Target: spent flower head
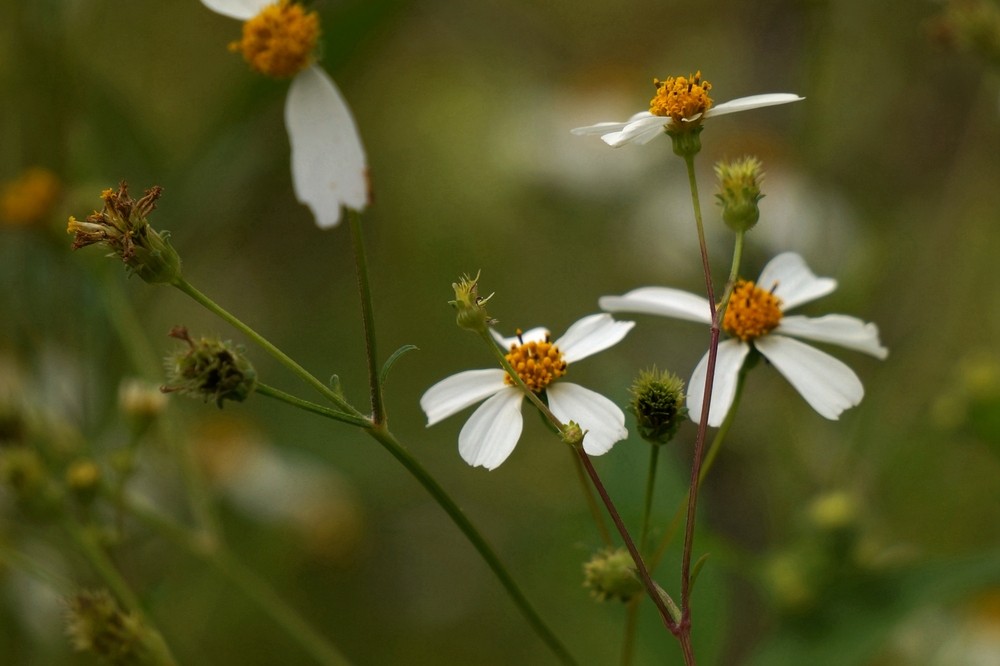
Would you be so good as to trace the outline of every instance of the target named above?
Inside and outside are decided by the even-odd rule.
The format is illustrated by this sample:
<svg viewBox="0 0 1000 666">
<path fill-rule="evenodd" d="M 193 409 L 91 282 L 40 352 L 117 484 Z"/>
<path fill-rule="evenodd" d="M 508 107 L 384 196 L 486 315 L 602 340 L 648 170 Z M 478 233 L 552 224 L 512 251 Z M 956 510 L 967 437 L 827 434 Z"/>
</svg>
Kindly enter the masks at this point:
<svg viewBox="0 0 1000 666">
<path fill-rule="evenodd" d="M 80 652 L 89 652 L 116 666 L 174 663 L 162 638 L 153 628 L 146 625 L 137 613 L 123 611 L 110 593 L 103 589 L 94 591 L 82 590 L 67 600 L 67 632 L 75 649 Z"/>
<path fill-rule="evenodd" d="M 799 101 L 803 98 L 793 94 L 781 93 L 765 94 L 740 98 L 716 105 L 708 95 L 713 85 L 702 79 L 700 71 L 696 75 L 671 77 L 664 80 L 654 79 L 656 94 L 652 100 L 648 111 L 641 111 L 625 121 L 600 122 L 594 125 L 575 128 L 571 132 L 577 135 L 599 135 L 604 142 L 613 147 L 618 147 L 631 143 L 644 144 L 662 134 L 670 134 L 675 140 L 675 152 L 679 151 L 678 144 L 680 140 L 683 152 L 678 154 L 697 152 L 697 137 L 704 119 L 736 112 Z"/>
<path fill-rule="evenodd" d="M 244 21 L 242 38 L 229 46 L 241 53 L 252 69 L 270 77 L 292 79 L 285 106 L 285 120 L 291 146 L 291 165 L 294 190 L 298 200 L 309 207 L 319 228 L 335 227 L 340 221 L 342 207 L 361 212 L 370 204 L 368 171 L 365 153 L 354 119 L 338 88 L 323 69 L 315 63 L 320 33 L 318 13 L 305 9 L 301 3 L 289 0 L 202 0 L 204 5 L 215 12 Z"/>
<path fill-rule="evenodd" d="M 671 372 L 654 369 L 641 371 L 630 389 L 631 396 L 630 409 L 636 419 L 638 432 L 642 438 L 653 444 L 665 444 L 672 440 L 681 424 L 687 418 L 687 409 L 684 405 L 685 397 L 683 380 Z"/>
<path fill-rule="evenodd" d="M 835 344 L 884 359 L 889 351 L 880 344 L 877 325 L 850 316 L 834 314 L 816 318 L 786 315 L 785 311 L 831 293 L 838 284 L 832 278 L 816 278 L 799 254 L 788 252 L 774 257 L 764 268 L 757 282 L 741 281 L 736 284 L 728 303 L 722 325 L 731 338 L 719 344 L 708 425 L 715 427 L 721 424 L 733 403 L 740 373 L 752 352 L 761 354 L 780 372 L 818 413 L 828 419 L 837 419 L 844 410 L 860 403 L 865 391 L 856 374 L 841 361 L 794 338 L 801 338 L 818 342 Z M 703 297 L 676 289 L 661 287 L 643 287 L 619 296 L 605 296 L 600 299 L 600 306 L 607 311 L 652 314 L 711 324 L 710 305 Z M 708 359 L 707 353 L 697 365 L 689 382 L 687 403 L 692 419 L 700 419 Z"/>
<path fill-rule="evenodd" d="M 159 233 L 149 224 L 148 217 L 155 207 L 162 190 L 158 185 L 148 189 L 140 199 L 134 200 L 129 196 L 127 185 L 123 180 L 117 191 L 109 188 L 102 192 L 101 197 L 104 203 L 102 210 L 93 212 L 83 222 L 71 216 L 68 223 L 67 232 L 74 235 L 73 249 L 77 249 L 94 244 L 104 244 L 126 264 L 129 271 L 150 283 L 171 283 L 181 276 L 181 258 L 168 242 L 168 233 Z"/>
<path fill-rule="evenodd" d="M 643 587 L 635 572 L 635 565 L 631 555 L 624 547 L 604 549 L 594 554 L 589 561 L 584 564 L 584 587 L 588 588 L 592 596 L 599 601 L 617 600 L 628 603 L 642 591 Z"/>
<path fill-rule="evenodd" d="M 562 380 L 573 363 L 619 343 L 633 326 L 633 322 L 616 322 L 608 314 L 589 315 L 574 323 L 564 335 L 553 342 L 549 331 L 539 327 L 506 339 L 493 331 L 493 338 L 506 353 L 507 361 L 530 391 L 546 399 L 549 409 L 556 418 L 586 434 L 583 440 L 583 450 L 590 455 L 600 455 L 610 450 L 615 443 L 627 437 L 624 414 L 615 404 L 603 396 L 578 385 Z M 419 401 L 430 426 L 480 401 L 486 400 L 469 418 L 459 435 L 459 449 L 463 459 L 471 465 L 493 469 L 502 464 L 515 448 L 523 427 L 521 407 L 525 394 L 503 368 L 463 371 L 439 382 L 426 391 Z M 577 431 L 568 426 L 561 435 L 568 441 L 578 442 Z"/>
<path fill-rule="evenodd" d="M 168 334 L 187 343 L 187 348 L 179 350 L 166 359 L 167 384 L 160 389 L 164 392 L 177 392 L 213 401 L 221 408 L 225 400 L 242 402 L 255 390 L 257 381 L 255 370 L 240 348 L 228 342 L 210 338 L 192 339 L 185 327 L 176 327 Z"/>
<path fill-rule="evenodd" d="M 733 231 L 744 232 L 754 227 L 759 219 L 759 202 L 764 196 L 761 192 L 760 184 L 764 176 L 761 163 L 757 158 L 749 156 L 734 160 L 717 162 L 715 169 L 719 183 L 719 192 L 715 195 L 723 211 L 723 220 Z"/>
<path fill-rule="evenodd" d="M 456 321 L 459 327 L 476 332 L 483 333 L 487 332 L 489 328 L 497 323 L 486 311 L 485 305 L 494 294 L 484 297 L 479 296 L 478 287 L 480 272 L 473 279 L 467 275 L 463 275 L 459 282 L 452 284 L 456 299 L 448 302 L 457 310 Z"/>
</svg>

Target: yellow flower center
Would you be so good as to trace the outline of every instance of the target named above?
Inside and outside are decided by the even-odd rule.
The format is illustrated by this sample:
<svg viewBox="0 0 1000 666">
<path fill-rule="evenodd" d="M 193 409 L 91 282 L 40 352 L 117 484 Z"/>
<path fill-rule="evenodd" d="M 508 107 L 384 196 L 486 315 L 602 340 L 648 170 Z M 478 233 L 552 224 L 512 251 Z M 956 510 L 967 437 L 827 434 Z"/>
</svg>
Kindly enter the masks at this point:
<svg viewBox="0 0 1000 666">
<path fill-rule="evenodd" d="M 291 0 L 281 0 L 267 6 L 257 15 L 244 23 L 241 41 L 230 43 L 229 50 L 240 52 L 251 68 L 260 73 L 276 78 L 287 78 L 293 76 L 310 65 L 320 32 L 318 13 L 308 11 L 300 4 Z"/>
<path fill-rule="evenodd" d="M 650 113 L 659 116 L 670 117 L 674 122 L 679 123 L 683 120 L 690 120 L 694 117 L 704 113 L 711 107 L 713 102 L 708 96 L 708 92 L 712 87 L 710 83 L 701 79 L 701 71 L 690 77 L 670 77 L 663 81 L 654 78 L 653 82 L 657 92 L 650 102 Z"/>
<path fill-rule="evenodd" d="M 723 329 L 729 334 L 744 341 L 748 341 L 763 336 L 779 325 L 782 315 L 781 300 L 772 293 L 756 286 L 753 282 L 740 280 L 736 283 L 724 316 Z"/>
<path fill-rule="evenodd" d="M 520 329 L 517 333 L 520 342 L 512 344 L 506 358 L 511 365 L 530 390 L 536 393 L 543 391 L 548 385 L 561 376 L 565 375 L 568 367 L 561 350 L 551 342 L 551 338 L 547 335 L 544 341 L 524 343 L 521 339 Z M 515 384 L 509 375 L 505 377 L 505 382 L 510 385 Z"/>
</svg>

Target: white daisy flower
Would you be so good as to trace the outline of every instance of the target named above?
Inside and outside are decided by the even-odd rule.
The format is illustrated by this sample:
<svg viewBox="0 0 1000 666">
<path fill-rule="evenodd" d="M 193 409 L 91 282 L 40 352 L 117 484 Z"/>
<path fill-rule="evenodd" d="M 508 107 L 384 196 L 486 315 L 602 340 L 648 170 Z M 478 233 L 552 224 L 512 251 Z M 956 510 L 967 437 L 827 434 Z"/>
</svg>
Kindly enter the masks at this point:
<svg viewBox="0 0 1000 666">
<path fill-rule="evenodd" d="M 244 21 L 243 38 L 230 46 L 231 50 L 240 51 L 250 66 L 258 72 L 277 78 L 293 77 L 285 104 L 285 120 L 291 146 L 292 179 L 297 199 L 310 208 L 319 228 L 335 227 L 340 221 L 342 205 L 361 212 L 369 203 L 366 156 L 352 114 L 336 86 L 324 70 L 315 64 L 313 55 L 319 35 L 319 19 L 317 14 L 290 0 L 202 0 L 204 5 L 215 12 Z"/>
<path fill-rule="evenodd" d="M 549 332 L 543 328 L 535 328 L 511 338 L 504 338 L 493 331 L 497 343 L 509 351 L 506 357 L 528 387 L 536 393 L 545 393 L 549 409 L 563 423 L 576 422 L 586 433 L 582 446 L 588 455 L 600 455 L 611 449 L 614 443 L 627 437 L 624 413 L 608 398 L 575 384 L 558 380 L 566 374 L 569 365 L 617 344 L 635 324 L 629 321 L 615 321 L 609 314 L 595 314 L 583 318 L 572 325 L 565 334 L 553 343 Z M 514 449 L 522 430 L 521 404 L 525 396 L 502 368 L 460 372 L 439 382 L 426 391 L 419 401 L 430 426 L 476 403 L 485 400 L 464 425 L 459 436 L 459 452 L 470 465 L 494 469 L 504 462 Z"/>
<path fill-rule="evenodd" d="M 670 130 L 671 126 L 686 125 L 693 128 L 701 124 L 701 119 L 769 106 L 784 104 L 805 99 L 797 95 L 786 93 L 763 94 L 740 98 L 714 106 L 707 93 L 712 87 L 710 83 L 701 79 L 701 72 L 689 77 L 670 77 L 663 81 L 653 79 L 657 92 L 651 101 L 649 111 L 642 111 L 623 122 L 604 122 L 571 130 L 576 135 L 600 135 L 603 141 L 614 148 L 630 143 L 644 144 Z"/>
<path fill-rule="evenodd" d="M 784 311 L 832 293 L 836 287 L 835 279 L 815 277 L 799 254 L 788 252 L 776 256 L 765 266 L 757 282 L 739 281 L 733 291 L 721 326 L 732 338 L 719 344 L 708 425 L 716 427 L 722 423 L 734 400 L 738 374 L 752 348 L 764 356 L 821 416 L 835 421 L 845 409 L 859 404 L 864 394 L 863 386 L 854 372 L 839 360 L 793 338 L 835 344 L 883 359 L 887 358 L 888 350 L 880 344 L 877 326 L 850 316 L 834 314 L 816 318 L 784 315 Z M 606 296 L 599 299 L 600 306 L 607 311 L 654 314 L 711 324 L 710 306 L 705 298 L 679 290 L 660 287 L 643 287 L 619 296 Z M 697 365 L 690 380 L 687 404 L 692 419 L 700 420 L 707 369 L 707 353 Z"/>
</svg>

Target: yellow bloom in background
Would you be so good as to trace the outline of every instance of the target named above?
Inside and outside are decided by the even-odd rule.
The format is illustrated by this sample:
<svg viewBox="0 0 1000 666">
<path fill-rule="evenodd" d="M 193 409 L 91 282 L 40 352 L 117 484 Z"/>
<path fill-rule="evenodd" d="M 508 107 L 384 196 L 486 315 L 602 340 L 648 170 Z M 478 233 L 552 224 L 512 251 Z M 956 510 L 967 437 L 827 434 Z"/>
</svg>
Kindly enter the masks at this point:
<svg viewBox="0 0 1000 666">
<path fill-rule="evenodd" d="M 285 120 L 291 146 L 291 164 L 293 185 L 297 199 L 310 208 L 319 228 L 335 227 L 340 221 L 342 206 L 362 212 L 370 202 L 366 155 L 353 117 L 339 90 L 324 70 L 315 64 L 315 53 L 320 34 L 318 14 L 291 0 L 202 0 L 204 5 L 217 13 L 244 21 L 242 38 L 230 45 L 231 50 L 240 52 L 253 70 L 271 77 L 292 79 L 285 106 Z"/>
<path fill-rule="evenodd" d="M 45 168 L 35 166 L 27 169 L 15 179 L 4 183 L 0 191 L 0 223 L 13 226 L 26 226 L 41 223 L 49 216 L 62 195 L 62 184 L 59 178 L 51 171 Z"/>
</svg>

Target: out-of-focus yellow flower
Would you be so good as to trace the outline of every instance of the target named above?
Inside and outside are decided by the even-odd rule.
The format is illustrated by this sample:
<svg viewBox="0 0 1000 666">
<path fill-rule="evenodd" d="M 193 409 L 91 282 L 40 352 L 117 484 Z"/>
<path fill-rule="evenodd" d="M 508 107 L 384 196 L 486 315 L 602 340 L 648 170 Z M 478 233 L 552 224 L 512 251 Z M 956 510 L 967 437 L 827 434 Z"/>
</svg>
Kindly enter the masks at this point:
<svg viewBox="0 0 1000 666">
<path fill-rule="evenodd" d="M 0 188 L 0 224 L 15 226 L 26 226 L 41 223 L 52 211 L 62 194 L 62 182 L 52 171 L 38 166 L 29 168 L 16 178 L 3 184 Z"/>
</svg>

